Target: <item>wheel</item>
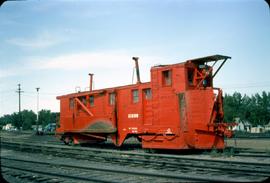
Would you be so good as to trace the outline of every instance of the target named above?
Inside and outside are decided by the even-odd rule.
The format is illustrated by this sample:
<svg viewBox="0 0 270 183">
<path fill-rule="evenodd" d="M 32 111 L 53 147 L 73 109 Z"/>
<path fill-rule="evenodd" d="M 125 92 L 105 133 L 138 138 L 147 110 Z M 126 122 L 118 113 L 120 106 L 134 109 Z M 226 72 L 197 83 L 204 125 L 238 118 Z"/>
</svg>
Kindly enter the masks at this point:
<svg viewBox="0 0 270 183">
<path fill-rule="evenodd" d="M 67 137 L 63 137 L 63 142 L 64 140 L 65 145 L 74 145 L 74 141 L 72 137 L 73 136 L 65 136 Z"/>
<path fill-rule="evenodd" d="M 74 141 L 73 137 L 69 137 L 69 144 L 67 145 L 73 146 L 74 145 Z"/>
</svg>

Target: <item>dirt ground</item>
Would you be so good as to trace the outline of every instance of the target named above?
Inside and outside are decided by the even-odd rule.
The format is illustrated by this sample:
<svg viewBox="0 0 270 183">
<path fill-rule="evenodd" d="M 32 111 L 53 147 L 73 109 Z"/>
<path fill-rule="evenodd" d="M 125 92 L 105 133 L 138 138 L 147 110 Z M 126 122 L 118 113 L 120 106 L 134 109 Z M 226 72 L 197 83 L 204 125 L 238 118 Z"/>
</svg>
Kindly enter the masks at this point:
<svg viewBox="0 0 270 183">
<path fill-rule="evenodd" d="M 226 139 L 225 141 L 227 142 L 227 146 L 231 147 L 242 148 L 250 148 L 254 149 L 265 150 L 270 152 L 270 139 L 264 138 L 251 139 L 247 139 L 235 138 L 237 139 L 231 138 L 233 139 Z"/>
</svg>

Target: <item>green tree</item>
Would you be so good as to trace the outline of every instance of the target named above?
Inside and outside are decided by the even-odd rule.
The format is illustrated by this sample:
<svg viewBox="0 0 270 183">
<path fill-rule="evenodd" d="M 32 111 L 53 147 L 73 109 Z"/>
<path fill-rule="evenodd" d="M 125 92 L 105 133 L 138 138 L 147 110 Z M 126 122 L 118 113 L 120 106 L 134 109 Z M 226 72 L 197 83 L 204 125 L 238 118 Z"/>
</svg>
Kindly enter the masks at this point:
<svg viewBox="0 0 270 183">
<path fill-rule="evenodd" d="M 236 117 L 244 118 L 243 117 L 243 110 L 244 110 L 241 104 L 242 104 L 242 95 L 239 93 L 235 92 L 232 96 L 225 94 L 224 101 L 224 110 L 225 115 L 224 117 L 225 121 L 229 122 L 233 122 Z"/>
<path fill-rule="evenodd" d="M 228 122 L 232 121 L 237 117 L 238 117 L 242 120 L 248 121 L 254 126 L 260 125 L 264 125 L 270 122 L 270 95 L 269 91 L 267 94 L 264 90 L 261 95 L 257 93 L 254 95 L 250 97 L 246 95 L 242 96 L 241 94 L 236 92 L 232 95 L 225 94 L 224 101 L 224 105 L 225 121 L 229 121 Z"/>
<path fill-rule="evenodd" d="M 43 110 L 39 111 L 39 117 L 38 122 L 39 120 L 39 125 L 43 125 L 41 126 L 44 127 L 49 123 L 51 123 L 52 118 L 51 115 L 51 111 L 49 110 L 41 109 Z"/>
<path fill-rule="evenodd" d="M 227 94 L 225 94 L 224 98 L 223 102 L 224 101 L 223 107 L 224 109 L 224 120 L 227 122 L 232 122 L 234 117 L 233 104 L 233 100 L 232 96 L 231 96 Z"/>
<path fill-rule="evenodd" d="M 58 112 L 52 112 L 51 115 L 51 123 L 57 123 L 59 121 L 60 113 Z"/>
<path fill-rule="evenodd" d="M 5 115 L 0 118 L 0 126 L 1 128 L 5 125 L 9 123 L 12 123 L 12 115 L 8 114 Z"/>
<path fill-rule="evenodd" d="M 31 129 L 32 125 L 36 125 L 36 121 L 37 117 L 35 113 L 31 110 L 22 110 L 21 113 L 22 120 L 20 120 L 20 114 L 15 112 L 11 114 L 7 114 L 1 117 L 0 118 L 0 127 L 1 127 L 9 123 L 10 123 L 18 129 L 20 129 L 21 126 L 23 130 L 27 130 Z M 57 122 L 59 119 L 59 112 L 51 112 L 50 110 L 46 110 L 44 109 L 40 111 L 39 112 L 39 125 L 41 125 L 44 127 L 49 123 L 57 123 Z"/>
<path fill-rule="evenodd" d="M 19 113 L 15 112 L 11 115 L 12 123 L 12 125 L 18 129 L 20 129 L 20 128 L 22 125 L 22 120 L 21 122 Z"/>
<path fill-rule="evenodd" d="M 24 110 L 21 112 L 22 114 L 23 125 L 22 126 L 23 130 L 30 130 L 33 124 L 34 126 L 36 123 L 36 115 L 32 110 L 28 111 L 29 110 Z"/>
</svg>

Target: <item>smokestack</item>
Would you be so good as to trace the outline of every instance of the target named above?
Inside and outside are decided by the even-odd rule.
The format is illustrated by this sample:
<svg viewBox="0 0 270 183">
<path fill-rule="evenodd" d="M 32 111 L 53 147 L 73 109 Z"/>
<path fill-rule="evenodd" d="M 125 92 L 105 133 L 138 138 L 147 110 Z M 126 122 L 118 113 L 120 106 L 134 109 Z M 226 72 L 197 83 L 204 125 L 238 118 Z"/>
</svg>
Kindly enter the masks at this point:
<svg viewBox="0 0 270 183">
<path fill-rule="evenodd" d="M 93 75 L 95 74 L 89 73 L 90 79 L 90 86 L 89 87 L 91 92 L 93 88 L 92 89 L 93 83 Z"/>
<path fill-rule="evenodd" d="M 136 71 L 137 79 L 137 84 L 141 83 L 140 76 L 139 68 L 138 61 L 139 57 L 132 57 L 132 58 L 135 62 Z"/>
</svg>

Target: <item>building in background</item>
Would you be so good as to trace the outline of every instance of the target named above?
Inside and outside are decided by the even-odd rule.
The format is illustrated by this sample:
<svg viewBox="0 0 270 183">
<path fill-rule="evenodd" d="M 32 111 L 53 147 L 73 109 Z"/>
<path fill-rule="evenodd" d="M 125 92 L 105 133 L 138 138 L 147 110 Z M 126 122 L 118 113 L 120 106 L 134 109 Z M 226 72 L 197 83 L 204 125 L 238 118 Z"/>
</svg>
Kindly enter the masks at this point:
<svg viewBox="0 0 270 183">
<path fill-rule="evenodd" d="M 10 123 L 5 125 L 1 128 L 4 130 L 9 131 L 17 131 L 17 128 L 16 128 Z"/>
<path fill-rule="evenodd" d="M 235 122 L 238 124 L 231 129 L 234 131 L 238 131 L 247 132 L 251 132 L 251 127 L 252 127 L 250 122 L 241 120 L 238 116 L 236 119 L 235 117 Z"/>
</svg>

